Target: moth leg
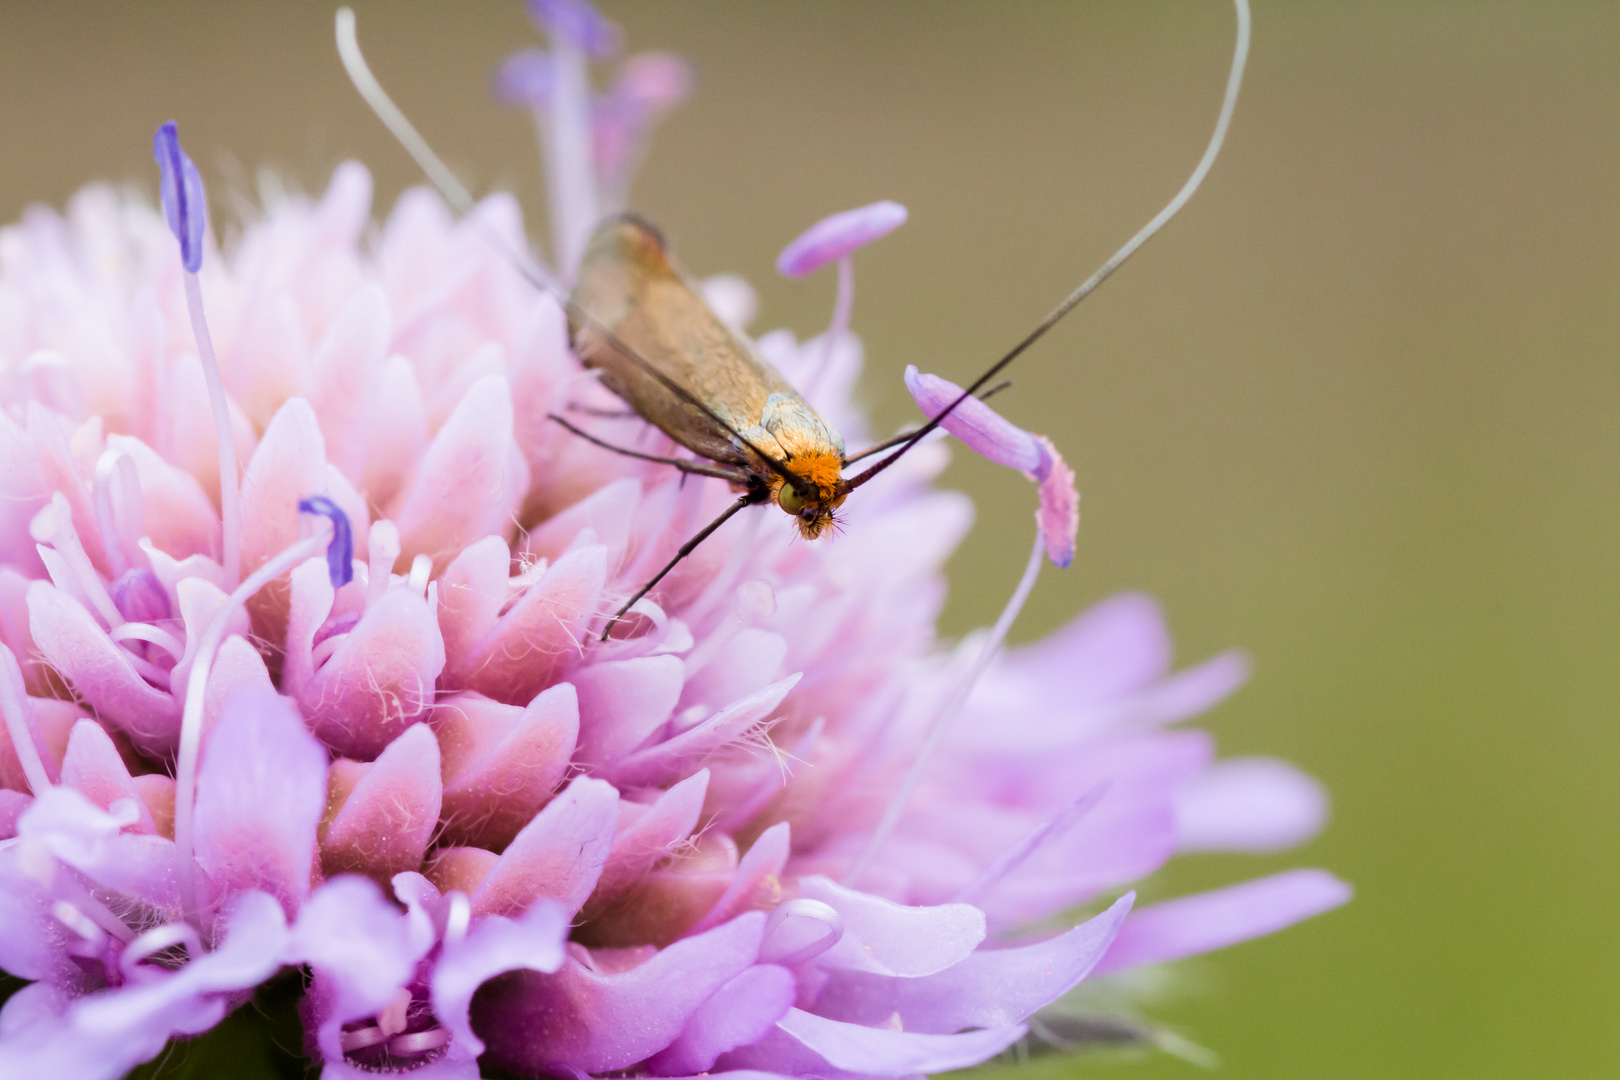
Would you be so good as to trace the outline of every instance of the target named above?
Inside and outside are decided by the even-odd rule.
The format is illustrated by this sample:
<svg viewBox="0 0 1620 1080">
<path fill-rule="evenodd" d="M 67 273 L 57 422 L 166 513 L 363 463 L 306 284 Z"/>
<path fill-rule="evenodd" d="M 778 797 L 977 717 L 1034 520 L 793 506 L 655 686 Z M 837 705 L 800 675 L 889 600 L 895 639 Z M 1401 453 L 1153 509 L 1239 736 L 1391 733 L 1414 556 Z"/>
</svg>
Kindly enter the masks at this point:
<svg viewBox="0 0 1620 1080">
<path fill-rule="evenodd" d="M 902 444 L 914 436 L 918 429 L 913 428 L 846 458 L 843 463 L 846 466 L 875 454 Z M 986 400 L 1011 386 L 1011 380 L 1004 381 L 982 392 L 978 396 L 981 401 Z"/>
<path fill-rule="evenodd" d="M 618 609 L 608 621 L 598 640 L 606 642 L 612 629 L 633 605 L 646 595 L 670 572 L 698 546 L 730 518 L 746 507 L 764 502 L 769 494 L 764 489 L 749 492 L 741 497 L 684 544 L 677 553 L 659 572 Z"/>
<path fill-rule="evenodd" d="M 553 413 L 547 416 L 572 433 L 600 447 L 628 457 L 672 466 L 685 473 L 714 477 L 726 480 L 734 484 L 747 485 L 752 477 L 747 471 L 714 463 L 687 460 L 648 454 L 611 444 L 581 429 L 563 417 Z"/>
<path fill-rule="evenodd" d="M 630 419 L 640 416 L 630 409 L 606 409 L 575 403 L 569 403 L 566 407 L 568 412 L 604 419 Z"/>
</svg>

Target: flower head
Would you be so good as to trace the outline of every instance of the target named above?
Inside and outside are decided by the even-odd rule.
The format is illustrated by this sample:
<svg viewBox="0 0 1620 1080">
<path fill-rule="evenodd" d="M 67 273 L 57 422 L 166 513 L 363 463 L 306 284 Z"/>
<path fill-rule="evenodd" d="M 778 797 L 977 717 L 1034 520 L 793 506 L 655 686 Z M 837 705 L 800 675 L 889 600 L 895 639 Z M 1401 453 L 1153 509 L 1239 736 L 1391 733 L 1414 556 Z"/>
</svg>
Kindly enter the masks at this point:
<svg viewBox="0 0 1620 1080">
<path fill-rule="evenodd" d="M 307 1047 L 329 1076 L 475 1076 L 481 1061 L 521 1075 L 763 1073 L 900 1077 L 980 1063 L 1024 1036 L 1028 1020 L 1091 973 L 1218 948 L 1343 901 L 1346 888 L 1324 872 L 1300 872 L 1133 912 L 1129 886 L 1183 849 L 1267 850 L 1312 834 L 1324 811 L 1315 783 L 1280 762 L 1215 763 L 1209 736 L 1177 726 L 1235 689 L 1246 667 L 1232 654 L 1172 674 L 1165 626 L 1151 600 L 1117 597 L 963 682 L 961 656 L 935 638 L 944 562 L 970 516 L 963 498 L 934 488 L 943 448 L 925 444 L 868 485 L 836 542 L 806 546 L 769 507 L 740 513 L 635 606 L 621 636 L 595 640 L 608 615 L 733 494 L 590 444 L 541 419 L 554 410 L 617 405 L 570 355 L 564 313 L 503 260 L 489 235 L 519 248 L 523 227 L 513 200 L 494 195 L 459 223 L 432 194 L 408 191 L 369 242 L 371 178 L 352 162 L 339 167 L 322 198 L 273 204 L 210 269 L 207 298 L 219 337 L 220 410 L 184 329 L 203 297 L 194 274 L 177 272 L 165 217 L 102 186 L 81 191 L 65 212 L 0 232 L 0 348 L 19 358 L 51 353 L 52 382 L 0 381 L 0 437 L 8 451 L 0 537 L 0 967 L 31 982 L 0 1011 L 0 1055 L 32 1074 L 110 1078 L 215 1024 L 280 969 L 302 969 Z M 882 861 L 855 867 L 946 700 L 961 691 L 960 711 L 887 835 Z M 1072 485 L 1051 451 L 986 423 L 959 429 L 1043 481 Z M 775 331 L 758 348 L 791 381 L 812 378 L 824 349 Z M 243 452 L 239 535 L 221 519 L 232 485 L 218 468 L 216 431 Z M 817 404 L 845 432 L 862 435 L 865 420 L 840 381 Z M 110 243 L 132 254 L 114 265 L 84 256 Z"/>
</svg>

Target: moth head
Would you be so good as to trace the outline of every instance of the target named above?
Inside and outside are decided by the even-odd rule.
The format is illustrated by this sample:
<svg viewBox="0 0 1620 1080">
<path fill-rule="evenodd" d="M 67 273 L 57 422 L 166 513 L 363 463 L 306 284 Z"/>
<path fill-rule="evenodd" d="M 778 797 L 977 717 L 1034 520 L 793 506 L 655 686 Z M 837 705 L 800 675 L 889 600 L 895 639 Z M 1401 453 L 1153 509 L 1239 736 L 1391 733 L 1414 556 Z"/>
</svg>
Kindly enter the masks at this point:
<svg viewBox="0 0 1620 1080">
<path fill-rule="evenodd" d="M 785 470 L 789 476 L 774 478 L 773 499 L 782 510 L 793 517 L 802 537 L 814 540 L 836 524 L 836 510 L 848 495 L 848 489 L 840 475 L 842 461 L 829 453 L 823 461 L 820 455 L 794 457 Z"/>
</svg>

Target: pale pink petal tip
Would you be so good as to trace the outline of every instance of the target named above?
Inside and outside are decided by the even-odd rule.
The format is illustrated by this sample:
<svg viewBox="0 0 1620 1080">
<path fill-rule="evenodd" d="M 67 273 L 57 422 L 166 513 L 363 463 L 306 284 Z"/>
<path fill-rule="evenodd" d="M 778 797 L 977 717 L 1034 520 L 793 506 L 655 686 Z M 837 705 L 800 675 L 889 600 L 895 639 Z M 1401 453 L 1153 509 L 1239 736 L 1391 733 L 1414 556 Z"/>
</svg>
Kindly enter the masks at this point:
<svg viewBox="0 0 1620 1080">
<path fill-rule="evenodd" d="M 644 52 L 631 57 L 624 63 L 613 89 L 614 96 L 647 112 L 661 112 L 680 104 L 690 95 L 694 79 L 691 65 L 680 56 L 665 52 Z"/>
<path fill-rule="evenodd" d="M 1343 905 L 1352 898 L 1352 887 L 1323 869 L 1295 869 L 1236 885 L 1167 901 L 1138 911 L 1126 920 L 1111 948 L 1094 970 L 1098 974 L 1146 964 L 1164 962 L 1201 954 L 1281 930 L 1293 924 Z"/>
<path fill-rule="evenodd" d="M 885 200 L 862 207 L 832 214 L 813 225 L 784 248 L 777 262 L 777 270 L 786 277 L 805 277 L 827 263 L 844 258 L 865 245 L 888 234 L 907 220 L 907 209 L 900 204 Z"/>
<path fill-rule="evenodd" d="M 1048 439 L 1038 436 L 1038 444 L 1044 452 L 1043 466 L 1030 474 L 1039 481 L 1039 505 L 1037 519 L 1049 559 L 1059 568 L 1069 567 L 1074 554 L 1079 521 L 1079 497 L 1074 474 Z"/>
</svg>

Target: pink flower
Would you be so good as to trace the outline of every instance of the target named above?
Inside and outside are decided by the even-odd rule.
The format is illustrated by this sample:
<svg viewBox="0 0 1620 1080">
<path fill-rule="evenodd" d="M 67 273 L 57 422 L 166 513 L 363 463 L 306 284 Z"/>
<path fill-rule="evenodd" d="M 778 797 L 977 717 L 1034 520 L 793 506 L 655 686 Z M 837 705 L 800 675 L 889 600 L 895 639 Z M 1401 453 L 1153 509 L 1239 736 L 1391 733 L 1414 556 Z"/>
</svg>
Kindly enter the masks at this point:
<svg viewBox="0 0 1620 1080">
<path fill-rule="evenodd" d="M 1235 654 L 1172 673 L 1165 625 L 1149 599 L 1109 600 L 1042 642 L 990 658 L 977 680 L 934 633 L 946 559 L 971 516 L 963 497 L 934 488 L 944 449 L 923 444 L 850 501 L 845 535 L 806 545 L 770 506 L 743 512 L 679 566 L 606 643 L 595 640 L 610 613 L 733 495 L 723 485 L 601 450 L 543 419 L 568 405 L 616 405 L 569 353 L 564 313 L 504 261 L 487 238 L 521 247 L 523 226 L 512 199 L 493 195 L 459 223 L 432 194 L 408 191 L 369 242 L 371 178 L 352 162 L 339 167 L 322 198 L 274 204 L 222 255 L 188 211 L 170 217 L 190 247 L 184 263 L 162 215 L 99 185 L 0 234 L 0 437 L 0 641 L 0 968 L 31 982 L 0 1010 L 0 1057 L 32 1076 L 113 1077 L 217 1022 L 281 969 L 304 969 L 306 1048 L 331 1076 L 476 1077 L 481 1060 L 522 1075 L 761 1073 L 898 1077 L 975 1065 L 1024 1037 L 1029 1019 L 1094 971 L 1175 958 L 1268 932 L 1345 900 L 1347 887 L 1323 871 L 1300 871 L 1132 912 L 1130 886 L 1183 849 L 1271 850 L 1311 836 L 1325 813 L 1316 783 L 1279 761 L 1216 764 L 1209 736 L 1177 726 L 1234 690 L 1247 670 Z M 867 425 L 848 392 L 862 357 L 854 335 L 802 344 L 781 330 L 759 339 L 760 351 L 801 386 L 832 363 L 817 406 L 858 445 Z M 1048 448 L 1002 433 L 1016 466 L 1047 480 L 1063 473 Z M 534 5 L 560 37 L 601 30 L 574 4 Z M 934 731 L 943 733 L 906 801 L 890 799 Z M 623 429 L 655 453 L 661 440 L 634 419 Z M 958 691 L 963 723 L 935 723 Z M 1057 919 L 1069 929 L 1031 937 L 1030 924 Z M 884 857 L 857 865 L 875 839 Z"/>
</svg>

